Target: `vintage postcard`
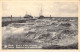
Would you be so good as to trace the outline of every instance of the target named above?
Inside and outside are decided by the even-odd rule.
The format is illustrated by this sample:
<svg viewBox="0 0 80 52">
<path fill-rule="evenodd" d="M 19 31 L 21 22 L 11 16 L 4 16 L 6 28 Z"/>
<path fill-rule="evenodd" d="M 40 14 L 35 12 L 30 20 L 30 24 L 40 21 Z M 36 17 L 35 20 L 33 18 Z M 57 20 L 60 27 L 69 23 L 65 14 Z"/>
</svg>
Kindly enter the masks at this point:
<svg viewBox="0 0 80 52">
<path fill-rule="evenodd" d="M 79 26 L 78 28 L 79 24 L 78 21 L 79 19 L 78 12 L 79 14 L 78 10 L 79 12 L 78 6 L 79 2 L 77 1 L 60 1 L 44 0 L 10 0 L 12 1 L 7 0 L 3 0 L 2 3 L 2 9 L 1 26 L 1 30 L 2 28 L 1 33 L 2 33 L 1 38 L 2 41 L 1 45 L 1 49 L 4 50 L 19 49 L 17 50 L 22 49 L 36 49 L 34 50 L 41 49 L 52 50 L 57 49 L 55 50 L 62 49 L 60 50 L 67 49 L 74 50 L 72 49 L 78 50 L 79 48 L 79 42 L 78 40 L 79 36 L 78 38 L 79 32 Z"/>
</svg>

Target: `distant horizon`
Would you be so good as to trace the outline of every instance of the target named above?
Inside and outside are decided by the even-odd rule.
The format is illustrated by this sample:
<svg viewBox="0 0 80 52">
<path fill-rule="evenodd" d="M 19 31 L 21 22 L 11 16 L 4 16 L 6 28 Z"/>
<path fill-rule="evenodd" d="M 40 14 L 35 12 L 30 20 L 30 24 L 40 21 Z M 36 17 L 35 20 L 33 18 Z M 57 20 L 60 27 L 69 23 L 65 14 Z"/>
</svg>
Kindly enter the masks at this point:
<svg viewBox="0 0 80 52">
<path fill-rule="evenodd" d="M 79 17 L 77 16 L 51 16 L 52 17 Z M 12 17 L 25 17 L 23 16 L 13 16 L 12 14 Z M 1 16 L 4 17 L 11 17 L 11 15 L 9 16 Z M 33 17 L 41 17 L 39 16 L 34 16 L 30 15 Z M 51 17 L 49 16 L 45 16 L 43 15 L 45 17 Z"/>
<path fill-rule="evenodd" d="M 66 16 L 69 17 L 79 17 L 77 16 Z M 10 16 L 1 16 L 4 17 L 12 17 Z M 21 17 L 19 16 L 11 16 L 14 17 Z M 60 17 L 58 16 L 50 16 L 53 17 Z M 43 16 L 46 17 L 51 17 L 49 16 Z M 35 16 L 36 17 L 41 17 L 39 16 Z M 63 17 L 67 17 L 65 16 L 60 16 Z M 34 15 L 33 17 L 34 19 Z"/>
</svg>

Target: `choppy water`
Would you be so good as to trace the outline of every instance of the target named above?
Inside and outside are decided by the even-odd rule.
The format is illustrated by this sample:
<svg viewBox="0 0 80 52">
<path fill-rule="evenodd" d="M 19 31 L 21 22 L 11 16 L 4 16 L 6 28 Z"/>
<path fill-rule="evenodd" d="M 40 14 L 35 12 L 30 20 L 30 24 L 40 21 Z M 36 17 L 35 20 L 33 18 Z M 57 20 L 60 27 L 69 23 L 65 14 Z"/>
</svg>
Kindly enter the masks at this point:
<svg viewBox="0 0 80 52">
<path fill-rule="evenodd" d="M 77 30 L 77 26 L 72 22 L 67 22 L 71 24 L 71 26 L 70 27 L 60 26 L 61 23 L 67 23 L 65 22 L 61 22 L 49 20 L 44 20 L 38 19 L 40 20 L 30 21 L 26 21 L 26 23 L 13 23 L 6 26 L 2 27 L 2 32 L 3 40 L 4 40 L 9 37 L 13 35 L 15 35 L 15 37 L 19 35 L 23 37 L 20 38 L 24 39 L 22 38 L 27 39 L 34 39 L 32 40 L 36 39 L 35 42 L 40 42 L 38 41 L 42 42 L 45 41 L 43 42 L 48 42 L 52 41 L 53 44 L 64 45 L 68 45 L 72 42 L 70 41 L 73 41 L 73 43 L 77 42 L 77 36 L 76 36 L 72 38 L 68 36 L 67 36 L 66 40 L 64 37 L 66 37 L 66 34 L 64 34 L 61 32 L 67 29 L 70 30 L 76 31 Z M 58 39 L 58 36 L 61 37 L 62 37 L 62 39 Z M 67 44 L 65 43 L 67 40 L 68 43 Z M 62 33 L 63 35 L 64 36 L 60 36 Z M 52 39 L 56 39 L 57 40 L 52 40 Z M 71 38 L 70 40 L 68 39 Z M 76 21 L 75 23 L 77 23 Z M 42 39 L 39 39 L 40 38 Z"/>
</svg>

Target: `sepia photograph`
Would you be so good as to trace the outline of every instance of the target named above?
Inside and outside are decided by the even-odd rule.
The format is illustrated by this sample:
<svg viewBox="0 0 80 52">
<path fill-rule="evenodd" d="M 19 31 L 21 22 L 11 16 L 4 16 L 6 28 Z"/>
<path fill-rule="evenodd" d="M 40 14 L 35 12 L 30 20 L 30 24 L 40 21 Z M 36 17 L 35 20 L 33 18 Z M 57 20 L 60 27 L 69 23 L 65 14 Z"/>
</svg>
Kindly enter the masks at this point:
<svg viewBox="0 0 80 52">
<path fill-rule="evenodd" d="M 78 49 L 78 2 L 62 2 L 46 1 L 31 1 L 27 0 L 25 1 L 3 1 L 2 4 L 2 49 Z"/>
</svg>

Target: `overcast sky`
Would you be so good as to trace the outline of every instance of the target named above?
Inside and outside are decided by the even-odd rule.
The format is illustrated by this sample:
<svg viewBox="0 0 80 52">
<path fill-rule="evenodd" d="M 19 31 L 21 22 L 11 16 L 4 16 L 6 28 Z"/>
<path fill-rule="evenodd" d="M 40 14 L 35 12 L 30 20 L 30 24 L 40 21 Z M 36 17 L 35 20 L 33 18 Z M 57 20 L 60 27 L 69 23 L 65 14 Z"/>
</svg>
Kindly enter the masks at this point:
<svg viewBox="0 0 80 52">
<path fill-rule="evenodd" d="M 46 16 L 51 16 L 49 15 L 56 17 L 77 17 L 78 15 L 78 9 L 77 2 L 60 2 L 46 1 L 3 1 L 2 3 L 3 15 L 1 16 L 11 16 L 9 15 L 18 16 L 22 16 L 23 17 L 27 12 L 27 14 L 31 14 L 33 16 L 39 16 L 39 14 L 42 7 L 43 15 Z"/>
</svg>

